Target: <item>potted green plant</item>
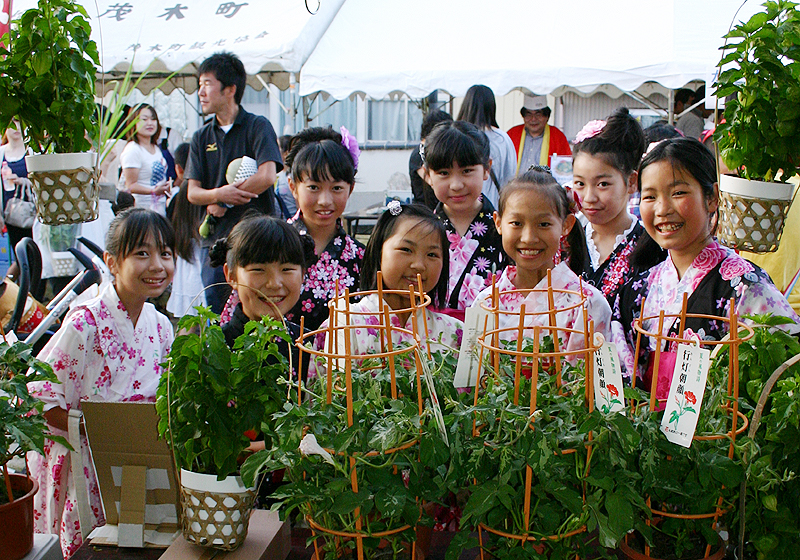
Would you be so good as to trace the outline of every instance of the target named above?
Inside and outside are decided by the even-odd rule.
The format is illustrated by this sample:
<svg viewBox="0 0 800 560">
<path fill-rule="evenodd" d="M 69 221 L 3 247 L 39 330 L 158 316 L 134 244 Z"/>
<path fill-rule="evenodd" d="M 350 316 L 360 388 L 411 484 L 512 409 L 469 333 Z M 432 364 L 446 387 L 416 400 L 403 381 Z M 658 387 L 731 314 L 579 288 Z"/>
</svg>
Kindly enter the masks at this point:
<svg viewBox="0 0 800 560">
<path fill-rule="evenodd" d="M 27 476 L 9 473 L 7 463 L 16 457 L 24 457 L 28 451 L 44 452 L 45 439 L 49 439 L 68 446 L 63 438 L 51 435 L 42 413 L 43 403 L 28 393 L 27 383 L 35 381 L 59 382 L 49 365 L 36 359 L 29 345 L 17 341 L 10 345 L 4 340 L 0 344 L 0 465 L 2 469 L 0 476 L 0 549 L 7 560 L 16 560 L 25 556 L 33 547 L 33 497 L 38 489 L 38 484 Z"/>
<path fill-rule="evenodd" d="M 5 128 L 15 117 L 20 122 L 28 145 L 37 155 L 27 156 L 26 162 L 37 196 L 37 213 L 45 223 L 74 223 L 97 218 L 96 154 L 90 151 L 93 138 L 97 138 L 99 127 L 95 102 L 95 77 L 99 62 L 97 46 L 90 37 L 91 30 L 86 11 L 76 0 L 39 0 L 37 7 L 28 10 L 12 25 L 0 51 L 0 127 Z"/>
<path fill-rule="evenodd" d="M 271 416 L 286 402 L 286 392 L 279 386 L 279 380 L 287 375 L 288 367 L 276 344 L 276 339 L 290 340 L 281 322 L 265 318 L 260 322 L 251 321 L 231 349 L 227 345 L 216 315 L 207 308 L 198 308 L 197 316 L 184 316 L 177 327 L 187 333 L 177 337 L 173 343 L 157 393 L 156 409 L 159 415 L 159 433 L 171 446 L 181 477 L 182 527 L 185 538 L 195 543 L 225 549 L 235 549 L 244 541 L 254 496 L 253 489 L 243 485 L 239 476 L 239 463 L 251 442 L 246 432 L 256 430 L 262 433 L 268 448 L 271 441 Z"/>
<path fill-rule="evenodd" d="M 715 140 L 718 144 L 721 158 L 734 175 L 720 176 L 721 214 L 718 236 L 722 242 L 737 248 L 758 252 L 773 251 L 777 249 L 785 218 L 792 199 L 793 187 L 786 181 L 795 175 L 800 165 L 800 18 L 795 3 L 784 0 L 764 2 L 764 11 L 755 14 L 747 22 L 736 25 L 725 37 L 716 94 L 720 98 L 726 98 L 724 120 L 716 129 Z"/>
</svg>

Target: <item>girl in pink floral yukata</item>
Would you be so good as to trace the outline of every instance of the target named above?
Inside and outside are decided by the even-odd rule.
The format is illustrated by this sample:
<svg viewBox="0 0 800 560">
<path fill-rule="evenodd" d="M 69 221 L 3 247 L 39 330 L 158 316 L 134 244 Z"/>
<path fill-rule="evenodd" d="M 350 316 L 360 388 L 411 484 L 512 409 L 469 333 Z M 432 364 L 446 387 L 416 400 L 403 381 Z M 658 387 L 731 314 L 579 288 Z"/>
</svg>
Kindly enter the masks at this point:
<svg viewBox="0 0 800 560">
<path fill-rule="evenodd" d="M 449 263 L 450 273 L 447 285 L 446 308 L 440 310 L 463 321 L 466 308 L 470 306 L 481 291 L 489 285 L 493 273 L 502 271 L 507 263 L 499 233 L 494 226 L 492 218 L 495 209 L 487 197 L 481 195 L 484 182 L 492 173 L 492 162 L 490 158 L 490 143 L 485 134 L 471 123 L 460 121 L 438 124 L 427 138 L 421 150 L 424 157 L 426 180 L 431 186 L 439 202 L 434 212 L 446 227 L 449 246 Z"/>
<path fill-rule="evenodd" d="M 305 331 L 317 329 L 328 316 L 328 301 L 335 297 L 337 281 L 340 293 L 346 288 L 353 290 L 358 286 L 364 246 L 344 232 L 340 219 L 354 186 L 360 151 L 356 139 L 342 126 L 340 134 L 329 128 L 312 128 L 304 130 L 293 137 L 285 161 L 290 189 L 298 205 L 298 213 L 288 221 L 303 235 L 309 235 L 314 241 L 316 258 L 307 269 L 298 303 L 284 317 L 298 325 L 302 316 Z M 235 290 L 223 311 L 221 321 L 226 323 L 239 300 Z"/>
<path fill-rule="evenodd" d="M 547 274 L 549 270 L 553 289 L 564 290 L 554 293 L 553 309 L 560 310 L 556 315 L 557 327 L 584 330 L 584 313 L 588 321 L 594 321 L 594 330 L 609 338 L 611 311 L 602 293 L 579 277 L 584 265 L 586 254 L 582 228 L 578 225 L 566 190 L 558 184 L 545 167 L 535 166 L 506 185 L 500 194 L 499 209 L 494 216 L 495 225 L 502 238 L 504 250 L 514 264 L 506 268 L 495 283 L 499 293 L 499 307 L 501 311 L 519 311 L 524 303 L 526 308 L 525 327 L 549 325 L 549 316 L 540 313 L 550 309 Z M 571 351 L 587 347 L 582 334 L 560 331 L 561 347 Z M 509 314 L 501 314 L 499 328 L 504 329 L 518 325 L 520 317 Z M 491 285 L 479 295 L 472 306 L 492 303 L 492 290 Z M 560 261 L 561 248 L 565 239 L 571 249 L 568 261 Z M 516 339 L 516 331 L 509 330 L 500 336 L 507 340 Z M 585 303 L 578 306 L 581 288 Z M 526 329 L 525 336 L 531 338 L 534 334 Z M 536 290 L 526 293 L 513 290 Z"/>
<path fill-rule="evenodd" d="M 643 159 L 639 168 L 640 211 L 646 231 L 630 258 L 635 264 L 653 267 L 634 278 L 622 288 L 614 304 L 612 330 L 627 377 L 638 379 L 649 391 L 653 367 L 654 340 L 643 338 L 639 356 L 635 356 L 636 336 L 632 322 L 642 314 L 656 319 L 644 321 L 644 328 L 651 333 L 658 329 L 658 313 L 680 315 L 684 294 L 688 296 L 687 313 L 726 317 L 730 315 L 730 298 L 734 298 L 738 316 L 771 313 L 790 319 L 781 328 L 795 335 L 800 329 L 800 319 L 764 271 L 717 242 L 713 236 L 717 219 L 718 191 L 715 158 L 705 146 L 695 139 L 673 138 L 658 143 Z M 686 319 L 684 337 L 688 339 L 694 334 L 705 340 L 719 340 L 727 334 L 728 324 L 719 320 L 691 317 Z M 675 354 L 673 344 L 663 349 L 659 371 L 670 373 L 658 376 L 657 398 L 667 398 Z M 679 323 L 675 318 L 666 318 L 662 333 L 678 337 Z M 659 250 L 666 250 L 669 256 L 660 263 Z"/>
<path fill-rule="evenodd" d="M 39 358 L 50 364 L 61 383 L 38 382 L 29 384 L 29 390 L 44 402 L 44 415 L 55 434 L 67 437 L 68 410 L 81 407 L 81 402 L 88 399 L 114 402 L 129 401 L 153 401 L 162 371 L 160 363 L 167 357 L 173 338 L 171 322 L 146 300 L 160 296 L 172 281 L 175 266 L 173 229 L 165 217 L 147 209 L 133 208 L 114 217 L 106 237 L 104 259 L 115 279 L 99 296 L 72 310 L 59 330 L 39 354 Z M 58 534 L 64 559 L 69 558 L 82 544 L 76 489 L 74 485 L 68 449 L 61 444 L 47 441 L 44 456 L 31 451 L 27 457 L 30 474 L 40 485 L 34 500 L 34 522 L 36 532 Z M 82 434 L 81 438 L 86 487 L 93 527 L 106 524 L 88 443 Z"/>
</svg>

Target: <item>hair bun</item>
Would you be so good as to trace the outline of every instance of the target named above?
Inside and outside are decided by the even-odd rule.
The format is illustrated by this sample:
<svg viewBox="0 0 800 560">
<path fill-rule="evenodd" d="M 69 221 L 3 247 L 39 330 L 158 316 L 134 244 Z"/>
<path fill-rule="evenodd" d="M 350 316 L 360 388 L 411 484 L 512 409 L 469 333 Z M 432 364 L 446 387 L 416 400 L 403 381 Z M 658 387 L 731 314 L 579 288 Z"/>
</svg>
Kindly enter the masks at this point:
<svg viewBox="0 0 800 560">
<path fill-rule="evenodd" d="M 213 245 L 209 250 L 209 259 L 211 267 L 217 267 L 222 265 L 226 262 L 228 249 L 229 248 L 227 238 L 220 238 L 215 241 Z"/>
</svg>

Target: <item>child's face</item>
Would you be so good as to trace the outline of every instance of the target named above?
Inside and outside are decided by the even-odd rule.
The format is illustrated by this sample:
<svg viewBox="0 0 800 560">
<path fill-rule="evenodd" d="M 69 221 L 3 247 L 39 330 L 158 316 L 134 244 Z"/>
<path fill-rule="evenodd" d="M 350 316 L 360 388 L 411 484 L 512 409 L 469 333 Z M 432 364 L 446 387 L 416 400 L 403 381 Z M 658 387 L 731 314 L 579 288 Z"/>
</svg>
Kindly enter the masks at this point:
<svg viewBox="0 0 800 560">
<path fill-rule="evenodd" d="M 635 191 L 637 176 L 635 172 L 626 181 L 621 172 L 607 163 L 602 158 L 583 153 L 579 153 L 573 160 L 573 188 L 580 200 L 582 211 L 588 220 L 594 225 L 602 225 L 611 224 L 616 220 L 627 215 L 627 205 L 630 195 Z"/>
<path fill-rule="evenodd" d="M 706 246 L 711 232 L 711 216 L 717 209 L 718 201 L 715 195 L 711 201 L 706 200 L 700 185 L 692 175 L 666 161 L 660 161 L 649 165 L 642 171 L 640 211 L 643 224 L 649 235 L 664 249 L 669 250 L 673 256 L 684 256 L 692 260 Z"/>
<path fill-rule="evenodd" d="M 455 160 L 452 167 L 435 170 L 426 169 L 427 182 L 431 185 L 437 198 L 449 210 L 454 212 L 465 211 L 470 211 L 474 209 L 478 198 L 481 194 L 484 181 L 489 178 L 489 169 L 481 165 L 461 167 Z"/>
<path fill-rule="evenodd" d="M 299 299 L 301 293 L 303 278 L 303 270 L 299 264 L 273 262 L 269 263 L 255 263 L 242 267 L 236 267 L 235 271 L 230 271 L 225 263 L 224 270 L 227 280 L 238 292 L 244 313 L 250 320 L 259 320 L 264 316 L 268 316 L 278 319 L 275 307 L 284 315 L 289 312 Z"/>
<path fill-rule="evenodd" d="M 410 283 L 417 289 L 417 274 L 421 275 L 423 288 L 426 293 L 434 289 L 439 280 L 443 265 L 444 252 L 440 235 L 434 228 L 416 218 L 400 218 L 394 229 L 393 234 L 384 241 L 381 254 L 381 271 L 385 288 L 393 290 L 402 290 L 407 291 Z"/>
<path fill-rule="evenodd" d="M 343 213 L 353 186 L 346 182 L 329 180 L 321 181 L 314 181 L 308 178 L 296 183 L 289 176 L 288 181 L 292 192 L 302 213 L 304 222 L 311 229 L 319 228 L 326 229 L 334 226 L 337 220 Z"/>
<path fill-rule="evenodd" d="M 175 267 L 175 259 L 173 251 L 168 247 L 160 248 L 152 235 L 148 235 L 142 244 L 133 249 L 128 255 L 120 260 L 108 253 L 104 254 L 106 263 L 114 277 L 117 291 L 123 301 L 141 300 L 143 302 L 150 298 L 154 298 L 160 296 L 172 281 Z"/>
<path fill-rule="evenodd" d="M 503 247 L 508 256 L 515 262 L 517 268 L 530 274 L 536 273 L 540 276 L 549 268 L 553 267 L 554 256 L 559 249 L 561 237 L 568 234 L 575 221 L 575 217 L 571 214 L 562 220 L 548 197 L 532 190 L 521 190 L 510 195 L 505 204 L 504 212 L 502 216 L 495 212 L 494 217 L 496 227 L 502 238 Z"/>
</svg>

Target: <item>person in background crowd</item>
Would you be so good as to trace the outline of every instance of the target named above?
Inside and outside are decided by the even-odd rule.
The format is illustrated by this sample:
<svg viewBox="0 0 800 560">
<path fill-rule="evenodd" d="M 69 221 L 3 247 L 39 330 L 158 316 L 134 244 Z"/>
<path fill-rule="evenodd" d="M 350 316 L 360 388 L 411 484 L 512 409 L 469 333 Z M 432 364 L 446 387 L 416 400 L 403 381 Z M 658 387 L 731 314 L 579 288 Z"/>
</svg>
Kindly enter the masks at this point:
<svg viewBox="0 0 800 560">
<path fill-rule="evenodd" d="M 535 96 L 525 95 L 523 106 L 520 111 L 525 123 L 514 127 L 507 131 L 517 152 L 517 175 L 524 173 L 533 165 L 538 165 L 551 167 L 551 155 L 568 156 L 572 154 L 569 143 L 562 131 L 555 127 L 547 124 L 551 114 L 551 110 L 547 105 L 547 96 Z"/>
<path fill-rule="evenodd" d="M 485 133 L 490 143 L 490 149 L 491 165 L 489 178 L 484 181 L 482 192 L 496 209 L 498 203 L 500 190 L 515 174 L 516 158 L 512 141 L 504 131 L 500 130 L 496 118 L 496 103 L 494 95 L 491 89 L 484 85 L 473 85 L 467 92 L 460 110 L 457 120 L 470 122 Z"/>
<path fill-rule="evenodd" d="M 135 124 L 127 134 L 128 143 L 121 154 L 121 164 L 126 190 L 133 194 L 138 207 L 150 209 L 166 217 L 166 193 L 171 189 L 171 182 L 166 178 L 167 163 L 157 143 L 161 128 L 156 112 L 150 105 L 140 104 L 131 114 L 129 118 Z"/>
<path fill-rule="evenodd" d="M 287 173 L 288 169 L 284 168 L 281 172 L 278 173 L 274 191 L 276 200 L 275 216 L 288 220 L 296 214 L 297 210 L 297 204 L 292 194 L 288 184 Z M 292 138 L 291 134 L 278 137 L 278 142 L 283 160 L 285 161 L 288 153 Z"/>
<path fill-rule="evenodd" d="M 699 139 L 704 129 L 704 122 L 702 116 L 703 107 L 699 106 L 679 117 L 674 127 L 679 130 L 687 138 Z M 675 100 L 674 109 L 675 115 L 679 115 L 696 102 L 700 100 L 692 89 L 682 88 L 675 95 Z"/>
<path fill-rule="evenodd" d="M 25 160 L 25 156 L 31 152 L 25 146 L 19 122 L 13 120 L 11 125 L 3 134 L 0 149 L 0 158 L 2 162 L 2 182 L 3 186 L 2 201 L 4 210 L 9 200 L 15 197 L 20 197 L 25 190 L 30 189 L 31 183 L 29 179 Z M 14 226 L 10 224 L 6 224 L 8 235 L 10 252 L 14 261 L 9 268 L 7 275 L 14 282 L 19 274 L 19 266 L 15 258 L 14 250 L 18 242 L 25 237 L 32 237 L 32 228 L 23 228 Z"/>
<path fill-rule="evenodd" d="M 431 187 L 425 180 L 425 176 L 424 163 L 421 154 L 427 137 L 431 132 L 435 126 L 441 122 L 452 121 L 452 117 L 446 112 L 439 110 L 432 110 L 427 114 L 423 120 L 420 133 L 420 147 L 412 149 L 409 160 L 409 174 L 414 203 L 423 205 L 433 210 L 437 207 L 438 201 Z"/>
<path fill-rule="evenodd" d="M 214 312 L 220 313 L 231 291 L 225 279 L 222 267 L 211 267 L 208 258 L 208 250 L 218 238 L 226 236 L 250 209 L 269 215 L 273 210 L 273 195 L 270 189 L 275 183 L 276 173 L 284 168 L 272 124 L 264 117 L 250 114 L 240 106 L 246 83 L 246 72 L 240 59 L 230 52 L 219 52 L 204 60 L 198 70 L 199 89 L 198 95 L 203 115 L 214 115 L 211 121 L 193 134 L 185 176 L 188 180 L 188 200 L 193 204 L 205 207 L 208 214 L 215 218 L 214 230 L 202 240 L 203 260 L 203 284 L 209 288 L 206 292 L 207 301 Z M 226 178 L 227 166 L 234 160 L 246 155 L 256 161 L 258 171 L 249 178 L 229 184 Z"/>
</svg>

